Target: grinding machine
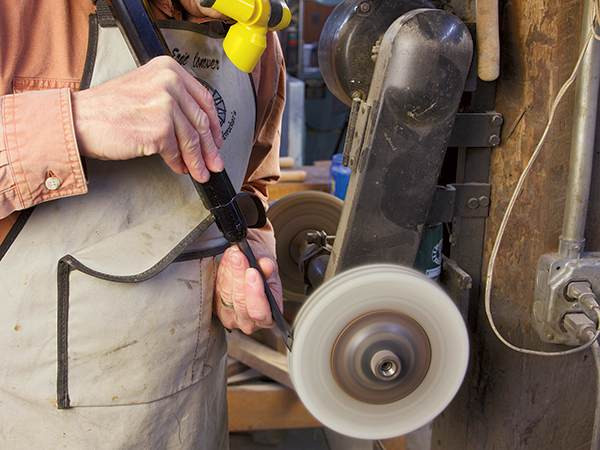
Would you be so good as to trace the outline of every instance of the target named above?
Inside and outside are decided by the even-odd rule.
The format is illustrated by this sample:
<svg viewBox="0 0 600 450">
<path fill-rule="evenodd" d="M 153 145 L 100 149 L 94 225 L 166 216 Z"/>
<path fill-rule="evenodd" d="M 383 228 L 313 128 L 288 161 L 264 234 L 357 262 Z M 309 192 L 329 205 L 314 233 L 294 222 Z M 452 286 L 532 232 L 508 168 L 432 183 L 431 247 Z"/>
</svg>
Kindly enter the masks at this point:
<svg viewBox="0 0 600 450">
<path fill-rule="evenodd" d="M 439 190 L 438 179 L 472 61 L 473 45 L 470 31 L 456 16 L 422 0 L 345 0 L 334 9 L 324 26 L 318 47 L 320 70 L 330 91 L 351 107 L 342 163 L 352 169 L 345 201 L 323 192 L 305 191 L 292 194 L 274 203 L 267 213 L 275 228 L 278 258 L 285 299 L 301 305 L 293 324 L 293 348 L 288 354 L 290 374 L 299 397 L 310 412 L 327 427 L 346 435 L 364 439 L 380 439 L 406 434 L 428 423 L 449 404 L 463 381 L 468 362 L 469 346 L 464 318 L 442 287 L 413 268 L 424 227 L 434 218 Z"/>
</svg>

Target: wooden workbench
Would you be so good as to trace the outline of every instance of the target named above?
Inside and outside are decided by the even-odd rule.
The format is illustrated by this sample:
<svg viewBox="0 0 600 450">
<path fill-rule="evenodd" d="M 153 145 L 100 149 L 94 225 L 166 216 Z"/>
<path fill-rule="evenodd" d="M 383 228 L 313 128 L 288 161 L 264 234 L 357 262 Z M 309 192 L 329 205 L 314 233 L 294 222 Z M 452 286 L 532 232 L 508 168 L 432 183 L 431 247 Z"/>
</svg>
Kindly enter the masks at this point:
<svg viewBox="0 0 600 450">
<path fill-rule="evenodd" d="M 281 181 L 273 185 L 269 186 L 269 201 L 277 200 L 290 194 L 295 192 L 307 190 L 313 190 L 329 192 L 330 188 L 329 165 L 321 165 L 317 166 L 304 166 L 292 168 L 294 171 L 301 170 L 306 172 L 306 179 L 302 181 Z M 288 169 L 282 169 L 283 173 Z"/>
</svg>

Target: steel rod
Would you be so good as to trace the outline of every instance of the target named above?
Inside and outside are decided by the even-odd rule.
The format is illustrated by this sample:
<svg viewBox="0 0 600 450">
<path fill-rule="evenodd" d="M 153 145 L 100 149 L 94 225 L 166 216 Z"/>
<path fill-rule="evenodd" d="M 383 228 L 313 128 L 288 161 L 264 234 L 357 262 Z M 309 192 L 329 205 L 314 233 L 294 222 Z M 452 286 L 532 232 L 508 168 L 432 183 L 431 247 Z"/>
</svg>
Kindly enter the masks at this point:
<svg viewBox="0 0 600 450">
<path fill-rule="evenodd" d="M 582 34 L 581 41 L 582 48 L 588 44 L 576 85 L 576 93 L 574 110 L 570 165 L 567 186 L 566 202 L 562 232 L 559 242 L 559 255 L 571 258 L 579 258 L 584 249 L 588 202 L 592 178 L 593 159 L 597 116 L 598 99 L 600 72 L 600 43 L 593 37 L 588 41 L 593 13 L 593 0 L 586 0 L 582 23 Z"/>
</svg>

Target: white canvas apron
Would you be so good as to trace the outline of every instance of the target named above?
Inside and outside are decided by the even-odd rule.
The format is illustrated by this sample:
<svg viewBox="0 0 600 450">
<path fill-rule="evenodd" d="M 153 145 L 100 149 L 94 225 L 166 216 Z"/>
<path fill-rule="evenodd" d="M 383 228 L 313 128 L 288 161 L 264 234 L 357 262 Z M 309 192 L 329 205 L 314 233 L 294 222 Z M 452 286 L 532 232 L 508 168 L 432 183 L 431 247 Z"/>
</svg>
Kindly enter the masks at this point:
<svg viewBox="0 0 600 450">
<path fill-rule="evenodd" d="M 89 194 L 48 202 L 35 208 L 0 263 L 0 449 L 227 449 L 225 340 L 222 326 L 212 314 L 211 305 L 216 264 L 214 255 L 222 251 L 226 243 L 215 228 L 209 216 L 188 177 L 174 174 L 158 156 L 125 161 L 87 160 Z M 222 35 L 215 31 L 221 24 L 208 26 L 172 21 L 160 23 L 175 58 L 212 92 L 219 110 L 225 142 L 221 152 L 235 188 L 241 187 L 251 149 L 255 123 L 255 97 L 251 77 L 235 68 L 222 51 Z M 136 67 L 116 26 L 98 26 L 96 16 L 91 16 L 90 49 L 82 85 L 94 86 Z M 103 25 L 110 25 L 110 18 L 102 18 Z"/>
</svg>

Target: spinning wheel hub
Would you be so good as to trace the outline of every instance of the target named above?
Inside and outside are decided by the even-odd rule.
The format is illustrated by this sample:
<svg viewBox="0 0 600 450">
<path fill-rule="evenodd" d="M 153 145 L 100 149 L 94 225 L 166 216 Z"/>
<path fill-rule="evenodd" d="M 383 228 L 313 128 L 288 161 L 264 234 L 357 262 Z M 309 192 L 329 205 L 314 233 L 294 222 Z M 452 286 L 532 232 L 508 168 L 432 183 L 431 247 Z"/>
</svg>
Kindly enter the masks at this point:
<svg viewBox="0 0 600 450">
<path fill-rule="evenodd" d="M 376 311 L 362 315 L 349 324 L 338 337 L 332 352 L 331 364 L 334 377 L 341 389 L 353 398 L 366 403 L 377 404 L 391 403 L 407 396 L 421 383 L 429 368 L 431 355 L 430 344 L 426 334 L 418 323 L 400 312 L 389 311 Z"/>
</svg>

